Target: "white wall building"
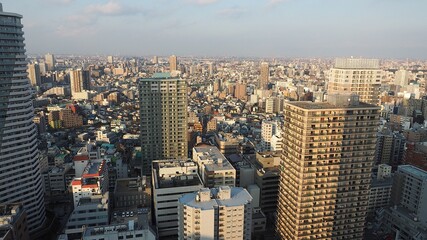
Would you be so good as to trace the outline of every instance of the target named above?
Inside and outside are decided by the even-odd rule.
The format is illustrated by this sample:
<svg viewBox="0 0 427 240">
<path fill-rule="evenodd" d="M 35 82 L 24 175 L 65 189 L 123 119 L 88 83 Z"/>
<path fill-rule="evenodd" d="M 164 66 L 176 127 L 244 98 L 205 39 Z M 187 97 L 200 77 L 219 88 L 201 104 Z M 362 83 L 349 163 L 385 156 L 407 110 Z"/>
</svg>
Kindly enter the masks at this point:
<svg viewBox="0 0 427 240">
<path fill-rule="evenodd" d="M 204 188 L 197 192 L 183 195 L 179 200 L 179 239 L 247 239 L 251 239 L 252 215 L 252 204 L 251 206 L 252 196 L 243 188 L 223 186 L 222 187 L 210 189 Z"/>
<path fill-rule="evenodd" d="M 178 200 L 183 194 L 196 192 L 204 186 L 197 172 L 197 166 L 192 160 L 158 160 L 152 162 L 152 177 L 153 199 L 155 220 L 155 224 L 157 227 L 157 232 L 160 239 L 169 237 L 176 238 L 178 229 Z"/>
</svg>

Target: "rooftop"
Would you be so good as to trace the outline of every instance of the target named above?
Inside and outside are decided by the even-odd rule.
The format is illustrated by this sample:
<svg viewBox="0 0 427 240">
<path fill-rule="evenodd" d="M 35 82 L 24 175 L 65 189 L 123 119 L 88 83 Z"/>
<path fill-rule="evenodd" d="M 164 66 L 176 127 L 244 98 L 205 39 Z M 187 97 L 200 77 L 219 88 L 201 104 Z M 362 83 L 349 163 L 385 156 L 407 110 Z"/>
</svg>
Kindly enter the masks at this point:
<svg viewBox="0 0 427 240">
<path fill-rule="evenodd" d="M 350 105 L 344 106 L 334 105 L 330 103 L 326 102 L 320 102 L 300 101 L 294 101 L 290 102 L 286 102 L 285 104 L 291 105 L 304 109 L 309 110 L 330 109 L 359 109 L 363 108 L 364 109 L 366 108 L 379 109 L 379 107 L 367 103 L 361 102 L 360 101 L 358 105 Z"/>
<path fill-rule="evenodd" d="M 225 206 L 227 207 L 240 206 L 251 202 L 253 198 L 246 189 L 239 187 L 231 187 L 223 186 L 223 187 L 208 189 L 205 188 L 200 190 L 199 192 L 184 194 L 179 200 L 179 202 L 191 207 L 206 210 L 212 209 L 217 206 Z M 201 201 L 199 194 L 205 194 L 210 191 L 210 200 Z M 231 193 L 229 198 L 224 198 L 220 197 L 221 191 L 230 191 Z"/>
<path fill-rule="evenodd" d="M 402 165 L 398 167 L 398 171 L 402 171 L 410 174 L 417 177 L 422 179 L 426 181 L 427 181 L 427 171 L 425 171 L 421 169 L 411 165 Z"/>
<path fill-rule="evenodd" d="M 159 160 L 157 161 L 153 161 L 153 173 L 155 188 L 168 188 L 177 187 L 192 186 L 203 185 L 201 180 L 197 172 L 197 166 L 193 161 L 189 160 Z"/>
<path fill-rule="evenodd" d="M 83 172 L 83 177 L 95 177 L 100 176 L 104 169 L 106 162 L 105 160 L 100 161 L 102 162 L 97 162 L 93 161 L 89 162 Z"/>
</svg>

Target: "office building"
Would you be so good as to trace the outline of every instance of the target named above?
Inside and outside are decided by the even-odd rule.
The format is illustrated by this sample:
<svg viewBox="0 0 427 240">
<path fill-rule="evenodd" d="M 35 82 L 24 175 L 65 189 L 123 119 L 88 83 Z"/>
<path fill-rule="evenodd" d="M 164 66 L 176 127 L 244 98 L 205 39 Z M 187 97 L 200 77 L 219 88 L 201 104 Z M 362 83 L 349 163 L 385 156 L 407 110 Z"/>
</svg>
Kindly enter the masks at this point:
<svg viewBox="0 0 427 240">
<path fill-rule="evenodd" d="M 74 70 L 70 71 L 70 84 L 71 94 L 73 97 L 78 93 L 85 91 L 89 91 L 90 89 L 90 75 L 89 71 L 80 69 L 76 69 L 78 70 Z"/>
<path fill-rule="evenodd" d="M 197 163 L 198 167 L 198 172 L 204 183 L 204 186 L 210 188 L 222 186 L 227 186 L 234 187 L 236 183 L 236 171 L 224 155 L 219 151 L 217 147 L 213 146 L 205 145 L 201 145 L 193 148 L 193 160 Z"/>
<path fill-rule="evenodd" d="M 260 73 L 259 88 L 262 89 L 268 89 L 269 77 L 270 73 L 269 72 L 269 64 L 266 62 L 262 62 L 260 66 Z"/>
<path fill-rule="evenodd" d="M 187 126 L 187 85 L 184 79 L 171 78 L 169 73 L 163 74 L 158 74 L 154 74 L 152 78 L 139 80 L 140 108 L 140 118 L 142 165 L 142 169 L 143 175 L 151 175 L 151 161 L 163 159 L 186 159 L 188 155 Z"/>
<path fill-rule="evenodd" d="M 355 59 L 351 58 L 349 59 L 336 59 L 334 66 L 329 72 L 328 87 L 327 94 L 337 94 L 350 92 L 359 95 L 360 101 L 363 102 L 378 105 L 379 103 L 379 98 L 381 82 L 383 72 L 379 67 L 379 59 Z"/>
<path fill-rule="evenodd" d="M 278 192 L 279 187 L 280 169 L 279 170 L 280 162 L 280 153 L 272 152 L 257 152 L 255 157 L 247 156 L 247 160 L 255 171 L 255 184 L 260 188 L 259 206 L 264 213 L 270 215 L 274 214 L 277 208 Z"/>
<path fill-rule="evenodd" d="M 427 239 L 427 205 L 424 198 L 427 196 L 427 172 L 411 165 L 400 165 L 395 173 L 392 191 L 391 202 L 391 207 L 390 207 L 378 212 L 377 218 L 381 220 L 381 229 L 388 233 L 393 233 L 396 235 L 395 239 L 409 240 L 416 239 Z"/>
<path fill-rule="evenodd" d="M 216 188 L 203 188 L 196 192 L 183 195 L 179 200 L 179 206 L 178 210 L 179 218 L 179 239 L 236 239 L 251 240 L 252 212 L 252 208 L 251 204 L 252 198 L 246 189 L 235 187 L 223 186 Z"/>
<path fill-rule="evenodd" d="M 47 53 L 45 56 L 45 63 L 47 67 L 48 72 L 49 71 L 53 71 L 55 69 L 55 65 L 56 63 L 55 58 L 53 54 Z"/>
<path fill-rule="evenodd" d="M 0 124 L 0 203 L 4 204 L 9 203 L 22 203 L 27 215 L 29 233 L 35 233 L 43 227 L 45 220 L 45 212 L 43 194 L 43 183 L 38 158 L 38 153 L 37 128 L 32 120 L 34 113 L 30 88 L 30 83 L 27 77 L 27 63 L 25 57 L 24 41 L 21 20 L 22 16 L 18 14 L 14 13 L 3 12 L 2 8 L 0 3 L 0 32 L 2 40 L 0 44 L 2 60 L 0 63 L 0 67 L 4 73 L 0 79 Z"/>
<path fill-rule="evenodd" d="M 170 72 L 176 71 L 178 70 L 177 66 L 178 62 L 177 61 L 177 57 L 174 55 L 173 55 L 169 57 L 169 60 Z"/>
<path fill-rule="evenodd" d="M 160 239 L 177 239 L 178 235 L 178 199 L 187 193 L 193 193 L 203 188 L 203 184 L 197 172 L 197 165 L 190 160 L 159 160 L 157 161 L 153 161 L 152 176 L 153 200 L 154 208 L 155 224 L 157 227 L 157 232 Z"/>
<path fill-rule="evenodd" d="M 32 63 L 34 64 L 28 64 L 28 68 L 27 73 L 28 71 L 28 77 L 32 86 L 35 87 L 40 87 L 41 85 L 41 77 L 40 68 L 38 64 L 36 63 Z"/>
<path fill-rule="evenodd" d="M 277 231 L 281 239 L 362 239 L 367 211 L 372 168 L 374 160 L 377 126 L 379 119 L 379 107 L 370 104 L 359 102 L 358 95 L 330 95 L 327 102 L 322 103 L 306 102 L 285 102 L 285 122 L 283 136 L 283 146 L 277 216 Z"/>
<path fill-rule="evenodd" d="M 137 178 L 131 178 L 117 179 L 115 183 L 114 198 L 114 207 L 117 209 L 127 209 L 145 207 L 151 207 L 151 187 L 147 186 L 145 177 L 141 178 L 139 177 Z"/>
<path fill-rule="evenodd" d="M 27 222 L 27 216 L 25 210 L 21 204 L 0 204 L 0 240 L 30 240 L 28 229 Z"/>
</svg>

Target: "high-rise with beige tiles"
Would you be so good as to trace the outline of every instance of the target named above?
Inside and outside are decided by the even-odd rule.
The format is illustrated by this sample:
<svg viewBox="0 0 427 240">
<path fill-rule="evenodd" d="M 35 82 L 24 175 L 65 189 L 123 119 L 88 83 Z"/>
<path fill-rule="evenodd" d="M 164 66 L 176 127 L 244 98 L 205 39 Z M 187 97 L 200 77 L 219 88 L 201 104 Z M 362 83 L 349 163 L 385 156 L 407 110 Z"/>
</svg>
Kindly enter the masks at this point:
<svg viewBox="0 0 427 240">
<path fill-rule="evenodd" d="M 320 103 L 308 102 L 286 102 L 284 112 L 285 120 L 283 136 L 283 149 L 280 167 L 281 171 L 276 226 L 279 237 L 287 240 L 300 239 L 362 239 L 367 210 L 371 175 L 375 151 L 377 124 L 379 120 L 379 107 L 369 104 L 358 102 L 358 95 L 331 95 L 327 102 Z"/>
<path fill-rule="evenodd" d="M 142 172 L 147 175 L 151 175 L 151 164 L 152 160 L 170 159 L 187 159 L 188 155 L 187 128 L 187 85 L 185 80 L 171 77 L 169 73 L 155 73 L 152 78 L 143 79 L 139 79 L 140 113 L 141 146 L 142 158 Z"/>
<path fill-rule="evenodd" d="M 170 69 L 171 73 L 173 71 L 177 71 L 177 57 L 175 55 L 171 55 L 169 58 Z"/>
<path fill-rule="evenodd" d="M 334 67 L 329 71 L 328 86 L 328 94 L 344 93 L 349 92 L 359 95 L 360 101 L 376 105 L 379 104 L 379 98 L 381 82 L 383 72 L 380 68 L 378 59 L 359 59 L 347 58 L 349 59 L 340 58 L 335 60 Z"/>
<path fill-rule="evenodd" d="M 260 77 L 259 88 L 262 89 L 266 89 L 268 88 L 269 76 L 269 64 L 266 62 L 262 62 L 260 66 Z"/>
</svg>

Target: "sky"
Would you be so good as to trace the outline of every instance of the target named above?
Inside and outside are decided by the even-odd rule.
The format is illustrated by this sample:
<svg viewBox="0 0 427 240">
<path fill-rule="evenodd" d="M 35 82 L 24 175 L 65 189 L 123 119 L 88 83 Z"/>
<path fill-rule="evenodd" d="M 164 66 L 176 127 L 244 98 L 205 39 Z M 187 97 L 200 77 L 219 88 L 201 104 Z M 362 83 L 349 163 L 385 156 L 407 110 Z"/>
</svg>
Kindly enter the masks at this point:
<svg viewBox="0 0 427 240">
<path fill-rule="evenodd" d="M 56 54 L 144 56 L 154 55 L 165 56 L 174 54 L 180 56 L 227 56 L 273 58 L 344 57 L 349 56 L 362 57 L 412 59 L 427 59 L 427 0 L 422 0 L 2 0 L 4 12 L 14 12 L 23 15 L 27 54 L 43 54 L 49 52 Z"/>
</svg>

